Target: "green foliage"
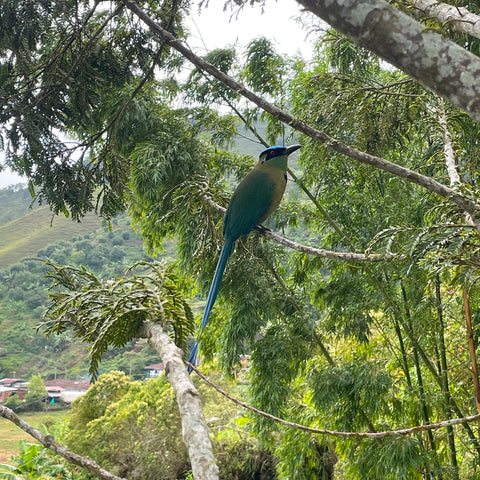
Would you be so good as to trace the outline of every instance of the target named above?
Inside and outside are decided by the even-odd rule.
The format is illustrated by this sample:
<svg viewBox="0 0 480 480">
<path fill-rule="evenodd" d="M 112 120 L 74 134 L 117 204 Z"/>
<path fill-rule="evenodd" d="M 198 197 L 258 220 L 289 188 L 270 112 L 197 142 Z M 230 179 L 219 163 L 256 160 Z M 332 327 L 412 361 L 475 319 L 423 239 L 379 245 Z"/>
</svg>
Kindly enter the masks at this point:
<svg viewBox="0 0 480 480">
<path fill-rule="evenodd" d="M 22 409 L 23 402 L 19 399 L 18 395 L 10 395 L 3 403 L 4 406 L 13 410 L 17 412 Z"/>
<path fill-rule="evenodd" d="M 295 171 L 299 178 L 268 225 L 295 239 L 336 252 L 381 253 L 394 258 L 376 263 L 329 260 L 287 250 L 255 234 L 238 241 L 226 271 L 212 319 L 202 339 L 202 354 L 230 375 L 243 354 L 251 355 L 248 392 L 256 406 L 307 425 L 359 430 L 384 430 L 465 415 L 472 411 L 471 372 L 465 341 L 461 291 L 467 287 L 475 324 L 474 338 L 478 338 L 478 238 L 458 207 L 414 184 L 343 156 L 309 138 L 301 138 L 303 148 Z M 7 29 L 0 32 L 0 105 L 1 143 L 10 164 L 30 177 L 31 189 L 58 211 L 79 219 L 92 208 L 108 218 L 129 204 L 129 213 L 152 254 L 169 235 L 175 239 L 181 274 L 195 279 L 199 294 L 207 292 L 222 239 L 220 206 L 226 206 L 232 186 L 254 165 L 246 150 L 237 155 L 220 149 L 232 147 L 241 121 L 255 142 L 279 143 L 290 135 L 278 120 L 246 105 L 229 89 L 195 71 L 183 85 L 172 76 L 181 62 L 167 45 L 159 47 L 151 33 L 121 5 L 98 9 L 87 2 L 26 2 L 7 0 L 0 7 Z M 332 30 L 320 37 L 312 62 L 280 56 L 269 39 L 256 38 L 242 51 L 229 47 L 210 52 L 205 58 L 281 108 L 287 106 L 298 119 L 364 151 L 448 184 L 444 160 L 445 132 L 437 120 L 444 107 L 461 180 L 457 194 L 477 201 L 479 148 L 478 125 L 401 72 L 385 67 L 380 60 Z M 132 263 L 125 249 L 127 239 L 112 232 L 95 243 L 80 236 L 74 244 L 45 248 L 56 285 L 51 291 L 53 303 L 46 319 L 48 333 L 74 334 L 91 346 L 91 372 L 96 375 L 102 356 L 110 366 L 123 364 L 116 354 L 128 346 L 144 320 L 161 320 L 183 348 L 194 326 L 184 294 L 191 286 L 171 270 L 151 264 L 145 275 L 136 271 L 110 281 L 103 279 L 123 274 L 123 268 L 110 268 L 109 261 Z M 273 462 L 280 478 L 330 478 L 336 459 L 345 478 L 470 478 L 480 462 L 480 443 L 468 424 L 446 436 L 442 431 L 376 441 L 328 441 L 259 420 L 254 423 L 256 436 L 270 449 L 267 455 L 252 438 L 242 449 L 228 426 L 214 441 L 229 478 L 252 470 L 252 458 Z M 101 408 L 85 425 L 75 424 L 77 443 L 124 474 L 154 479 L 163 470 L 173 477 L 187 475 L 170 391 L 160 383 L 133 386 Z M 38 307 L 44 285 L 19 264 L 2 273 L 2 318 Z M 142 4 L 152 17 L 180 36 L 187 2 L 147 2 Z M 62 350 L 62 341 L 39 340 L 22 327 L 20 334 L 7 324 L 5 345 L 10 346 L 17 335 L 31 354 L 46 346 Z M 429 23 L 477 53 L 479 42 L 452 32 L 448 25 Z M 159 444 L 167 463 L 160 465 L 152 453 Z M 73 150 L 66 147 L 62 135 L 80 141 Z M 73 259 L 86 267 L 60 267 L 52 262 L 70 263 Z M 154 81 L 156 67 L 170 80 Z M 209 107 L 230 106 L 227 116 Z M 262 134 L 255 127 L 259 118 L 265 124 Z M 154 295 L 167 301 L 161 309 Z"/>
<path fill-rule="evenodd" d="M 43 380 L 41 375 L 33 375 L 29 381 L 28 388 L 28 392 L 25 397 L 25 402 L 27 410 L 38 410 L 42 409 L 43 403 L 47 395 L 47 391 Z"/>
<path fill-rule="evenodd" d="M 133 169 L 131 183 L 134 194 L 129 211 L 134 222 L 140 229 L 148 247 L 152 250 L 160 245 L 165 236 L 172 233 L 172 226 L 163 219 L 175 207 L 174 194 L 181 183 L 204 171 L 204 166 L 208 153 L 206 149 L 197 137 L 198 130 L 189 123 L 187 115 L 183 112 L 176 112 L 164 107 L 159 107 L 156 112 L 152 112 L 152 117 L 156 119 L 156 123 L 153 127 L 153 131 L 149 131 L 149 142 L 138 143 L 131 154 Z"/>
<path fill-rule="evenodd" d="M 332 478 L 337 458 L 335 453 L 331 445 L 323 445 L 309 434 L 296 429 L 283 429 L 282 434 L 282 440 L 274 451 L 280 460 L 277 465 L 278 479 L 285 479 L 294 478 L 297 480 L 308 480 L 327 479 Z M 298 466 L 308 465 L 307 469 Z"/>
<path fill-rule="evenodd" d="M 19 453 L 11 458 L 11 463 L 0 465 L 0 478 L 7 480 L 27 479 L 50 480 L 58 479 L 67 480 L 73 480 L 74 476 L 71 465 L 66 464 L 64 459 L 42 445 L 29 443 L 22 439 L 19 443 Z M 45 435 L 52 434 L 56 440 L 62 442 L 66 433 L 66 425 L 62 420 L 55 423 L 49 422 L 47 417 L 48 428 L 44 425 L 40 425 L 40 429 Z"/>
<path fill-rule="evenodd" d="M 388 404 L 386 396 L 390 392 L 391 380 L 380 365 L 356 358 L 344 365 L 323 369 L 312 374 L 313 398 L 314 403 L 320 411 L 327 412 L 335 428 L 340 430 L 355 431 L 361 430 L 367 420 L 367 427 L 376 420 L 377 416 L 384 414 Z M 336 405 L 335 411 L 330 410 L 330 405 Z"/>
<path fill-rule="evenodd" d="M 31 479 L 48 480 L 62 479 L 67 480 L 74 479 L 73 475 L 65 465 L 47 448 L 37 444 L 28 443 L 22 440 L 20 443 L 20 453 L 12 458 L 13 465 L 2 465 L 0 468 L 4 468 L 5 474 L 0 469 L 0 473 L 5 480 L 14 480 L 27 478 Z M 6 472 L 9 471 L 10 475 Z"/>
<path fill-rule="evenodd" d="M 260 37 L 248 43 L 246 63 L 243 74 L 249 85 L 261 93 L 270 95 L 274 95 L 280 93 L 283 87 L 282 77 L 285 73 L 285 62 L 283 58 L 275 52 L 272 42 L 264 37 Z"/>
<path fill-rule="evenodd" d="M 89 455 L 118 475 L 155 480 L 174 480 L 187 477 L 190 466 L 187 452 L 181 438 L 181 427 L 178 409 L 173 391 L 163 376 L 143 383 L 136 382 L 130 383 L 121 371 L 100 376 L 95 385 L 72 405 L 67 443 L 78 452 Z M 214 446 L 220 469 L 220 479 L 237 478 L 246 480 L 256 475 L 265 480 L 274 478 L 271 465 L 272 459 L 236 420 L 237 411 L 233 405 L 203 385 L 199 385 L 207 418 L 211 422 Z"/>
<path fill-rule="evenodd" d="M 419 471 L 426 467 L 425 463 L 426 457 L 422 457 L 419 443 L 417 439 L 403 436 L 401 437 L 387 438 L 377 441 L 362 442 L 354 447 L 350 444 L 345 448 L 349 450 L 347 454 L 355 460 L 351 463 L 350 474 L 358 478 L 368 478 L 374 480 L 379 479 L 403 480 L 420 479 L 422 477 Z"/>
<path fill-rule="evenodd" d="M 118 91 L 135 83 L 136 79 L 150 80 L 155 65 L 179 66 L 179 62 L 168 48 L 158 50 L 152 35 L 139 23 L 132 22 L 122 12 L 123 8 L 101 9 L 84 2 L 28 2 L 9 0 L 1 4 L 0 15 L 8 26 L 0 39 L 0 64 L 2 96 L 0 122 L 9 126 L 2 129 L 2 137 L 8 139 L 6 153 L 8 162 L 30 178 L 30 187 L 58 213 L 62 212 L 78 219 L 95 206 L 94 197 L 98 194 L 98 209 L 108 219 L 124 207 L 126 195 L 125 185 L 129 174 L 128 163 L 116 148 L 120 117 L 112 119 L 110 106 L 119 100 L 128 116 L 131 91 L 124 96 L 118 95 Z M 177 35 L 182 35 L 182 13 L 177 6 L 173 9 L 167 4 L 151 3 L 150 14 Z M 75 136 L 82 141 L 75 148 L 68 148 L 59 132 Z M 107 136 L 98 135 L 99 130 L 107 131 Z M 102 186 L 100 193 L 96 192 L 97 186 Z M 69 22 L 74 17 L 78 22 Z"/>
<path fill-rule="evenodd" d="M 77 399 L 72 406 L 72 411 L 69 418 L 69 424 L 72 429 L 76 431 L 83 431 L 86 427 L 88 423 L 104 415 L 108 407 L 122 398 L 128 391 L 130 387 L 130 383 L 128 378 L 124 372 L 113 371 L 108 374 L 101 375 L 96 383 L 88 390 L 86 394 Z"/>
<path fill-rule="evenodd" d="M 51 305 L 45 314 L 44 330 L 46 335 L 60 334 L 69 329 L 77 336 L 91 345 L 89 373 L 96 379 L 101 358 L 110 346 L 123 347 L 136 336 L 145 321 L 159 322 L 171 331 L 176 343 L 185 350 L 187 337 L 193 330 L 193 316 L 189 306 L 183 296 L 187 287 L 186 283 L 169 268 L 162 264 L 139 262 L 129 270 L 132 275 L 104 281 L 84 267 L 78 269 L 46 262 L 50 269 L 47 274 L 53 281 L 50 294 Z M 132 274 L 135 269 L 142 269 L 141 274 Z"/>
<path fill-rule="evenodd" d="M 248 86 L 259 93 L 275 99 L 276 103 L 282 106 L 285 98 L 287 67 L 286 63 L 283 57 L 276 52 L 272 42 L 268 39 L 264 37 L 259 37 L 250 42 L 247 46 L 246 59 L 245 65 L 241 73 L 241 77 L 245 80 Z M 266 139 L 269 143 L 273 144 L 277 143 L 277 138 L 281 137 L 284 142 L 286 134 L 286 128 L 284 124 L 273 117 L 257 108 L 254 109 L 246 112 L 247 126 L 251 126 L 253 122 L 259 119 L 267 124 L 266 133 Z"/>
<path fill-rule="evenodd" d="M 196 68 L 190 75 L 185 87 L 189 93 L 190 99 L 196 102 L 203 104 L 207 102 L 210 104 L 229 102 L 239 98 L 238 93 L 233 91 L 222 83 L 205 75 L 205 74 Z M 238 59 L 236 50 L 232 48 L 215 49 L 208 53 L 203 59 L 215 66 L 224 73 L 230 74 Z"/>
</svg>

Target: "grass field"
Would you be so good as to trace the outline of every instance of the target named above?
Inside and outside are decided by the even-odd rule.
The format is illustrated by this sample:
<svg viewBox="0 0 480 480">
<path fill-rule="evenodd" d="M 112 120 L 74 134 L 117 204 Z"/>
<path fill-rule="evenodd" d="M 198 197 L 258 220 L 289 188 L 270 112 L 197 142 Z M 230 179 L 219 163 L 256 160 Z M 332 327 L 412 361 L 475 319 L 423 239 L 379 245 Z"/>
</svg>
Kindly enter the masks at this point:
<svg viewBox="0 0 480 480">
<path fill-rule="evenodd" d="M 11 422 L 3 418 L 0 418 L 0 463 L 8 463 L 11 456 L 18 453 L 18 444 L 20 440 L 25 440 L 33 442 L 37 442 L 33 438 Z M 61 420 L 67 418 L 70 410 L 60 410 L 62 411 L 42 412 L 36 412 L 20 414 L 21 418 L 34 427 L 39 428 L 42 424 L 54 422 L 59 419 Z"/>
</svg>

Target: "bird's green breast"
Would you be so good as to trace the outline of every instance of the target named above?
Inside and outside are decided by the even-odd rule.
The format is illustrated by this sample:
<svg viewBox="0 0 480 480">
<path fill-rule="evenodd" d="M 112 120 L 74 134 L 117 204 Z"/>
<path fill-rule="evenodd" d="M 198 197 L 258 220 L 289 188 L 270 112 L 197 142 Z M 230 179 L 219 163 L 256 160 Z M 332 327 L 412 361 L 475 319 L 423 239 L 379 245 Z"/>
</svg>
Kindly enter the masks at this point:
<svg viewBox="0 0 480 480">
<path fill-rule="evenodd" d="M 276 164 L 270 164 L 257 164 L 253 170 L 244 178 L 235 191 L 228 206 L 224 219 L 224 236 L 231 236 L 236 239 L 243 235 L 248 233 L 259 223 L 266 219 L 278 206 L 285 191 L 286 183 L 285 170 L 278 168 Z M 277 159 L 273 159 L 268 163 L 272 162 Z"/>
</svg>

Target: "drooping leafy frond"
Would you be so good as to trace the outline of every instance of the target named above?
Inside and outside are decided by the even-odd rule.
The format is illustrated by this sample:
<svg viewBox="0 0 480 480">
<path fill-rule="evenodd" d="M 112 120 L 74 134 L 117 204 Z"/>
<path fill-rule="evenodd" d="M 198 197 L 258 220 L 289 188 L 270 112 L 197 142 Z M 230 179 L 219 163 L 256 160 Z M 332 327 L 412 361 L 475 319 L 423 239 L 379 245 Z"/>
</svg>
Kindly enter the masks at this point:
<svg viewBox="0 0 480 480">
<path fill-rule="evenodd" d="M 51 304 L 44 316 L 44 322 L 38 327 L 44 329 L 45 335 L 58 334 L 69 329 L 90 346 L 90 373 L 95 380 L 102 356 L 110 346 L 121 347 L 136 336 L 145 321 L 160 322 L 171 334 L 177 344 L 185 350 L 187 336 L 192 333 L 194 324 L 192 312 L 184 297 L 186 283 L 173 270 L 160 263 L 139 262 L 129 269 L 126 276 L 104 281 L 84 267 L 77 268 L 54 264 L 48 261 L 46 266 L 50 268 L 47 275 L 53 282 L 50 292 Z"/>
</svg>

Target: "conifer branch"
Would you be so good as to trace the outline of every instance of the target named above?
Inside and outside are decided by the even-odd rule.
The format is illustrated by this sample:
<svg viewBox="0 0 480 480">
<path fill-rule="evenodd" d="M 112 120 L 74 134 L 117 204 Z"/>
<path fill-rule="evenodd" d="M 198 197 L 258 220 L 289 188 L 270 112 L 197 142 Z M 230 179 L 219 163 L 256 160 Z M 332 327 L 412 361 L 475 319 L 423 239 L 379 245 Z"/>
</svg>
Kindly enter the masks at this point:
<svg viewBox="0 0 480 480">
<path fill-rule="evenodd" d="M 55 440 L 52 435 L 45 435 L 22 419 L 12 410 L 0 404 L 0 413 L 2 417 L 10 421 L 38 441 L 44 446 L 65 459 L 70 463 L 77 465 L 86 469 L 91 473 L 100 478 L 106 480 L 127 480 L 123 477 L 119 477 L 104 469 L 93 460 L 86 458 L 71 451 L 57 442 Z"/>
<path fill-rule="evenodd" d="M 207 383 L 222 395 L 234 403 L 259 415 L 269 419 L 282 425 L 315 434 L 344 438 L 367 438 L 372 439 L 414 434 L 414 433 L 439 429 L 461 424 L 464 424 L 480 420 L 480 414 L 433 423 L 395 430 L 376 432 L 346 432 L 315 428 L 292 422 L 280 418 L 256 408 L 251 405 L 236 398 L 231 395 L 213 382 L 207 377 L 195 366 L 189 364 L 190 367 Z"/>
</svg>

